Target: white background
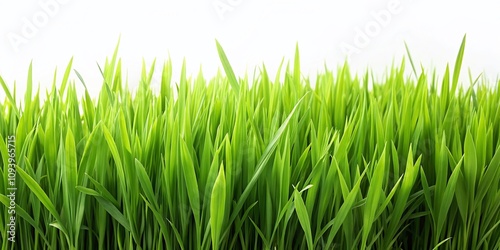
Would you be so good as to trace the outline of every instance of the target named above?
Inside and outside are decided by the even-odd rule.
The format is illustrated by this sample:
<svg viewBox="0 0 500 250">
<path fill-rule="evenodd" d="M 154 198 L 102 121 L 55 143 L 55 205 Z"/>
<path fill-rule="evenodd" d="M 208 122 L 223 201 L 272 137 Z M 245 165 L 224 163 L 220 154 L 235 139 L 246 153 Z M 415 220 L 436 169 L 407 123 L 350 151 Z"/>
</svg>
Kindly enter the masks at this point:
<svg viewBox="0 0 500 250">
<path fill-rule="evenodd" d="M 405 53 L 404 41 L 408 44 L 414 61 L 430 69 L 435 66 L 441 76 L 448 61 L 453 66 L 462 37 L 467 33 L 467 41 L 463 72 L 469 68 L 474 76 L 484 73 L 490 79 L 490 84 L 496 85 L 500 70 L 500 2 L 483 0 L 472 1 L 450 0 L 435 1 L 427 0 L 365 0 L 361 1 L 247 0 L 122 1 L 72 0 L 0 0 L 0 75 L 12 89 L 15 81 L 19 97 L 24 88 L 29 63 L 33 61 L 35 83 L 40 84 L 42 90 L 51 85 L 56 66 L 60 80 L 69 58 L 74 57 L 74 68 L 82 74 L 92 94 L 96 94 L 102 83 L 97 64 L 103 65 L 106 57 L 111 56 L 121 34 L 120 56 L 123 60 L 123 70 L 128 73 L 128 81 L 132 87 L 137 86 L 143 57 L 149 66 L 156 57 L 158 67 L 170 56 L 173 61 L 175 75 L 179 73 L 183 58 L 187 59 L 188 73 L 195 75 L 202 64 L 205 76 L 212 77 L 221 66 L 215 45 L 215 38 L 222 44 L 237 75 L 243 76 L 246 71 L 251 75 L 255 67 L 265 63 L 270 72 L 274 73 L 282 59 L 293 60 L 295 44 L 299 44 L 302 67 L 305 75 L 313 75 L 323 70 L 325 62 L 329 68 L 336 68 L 347 58 L 353 70 L 361 73 L 368 65 L 380 77 L 394 60 L 398 66 Z M 344 50 L 348 47 L 354 49 L 350 56 Z M 4 100 L 5 92 L 0 88 L 0 100 Z M 462 85 L 469 84 L 466 73 Z M 70 79 L 77 80 L 73 72 Z"/>
</svg>

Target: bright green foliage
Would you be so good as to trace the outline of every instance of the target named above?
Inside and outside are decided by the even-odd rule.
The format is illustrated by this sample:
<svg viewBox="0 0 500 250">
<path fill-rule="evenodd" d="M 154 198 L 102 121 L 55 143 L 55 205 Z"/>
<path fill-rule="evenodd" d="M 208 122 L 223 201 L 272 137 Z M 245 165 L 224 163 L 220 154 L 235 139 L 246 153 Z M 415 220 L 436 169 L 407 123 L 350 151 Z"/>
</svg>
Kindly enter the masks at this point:
<svg viewBox="0 0 500 250">
<path fill-rule="evenodd" d="M 69 79 L 72 71 L 72 61 L 41 103 L 39 91 L 32 91 L 32 66 L 28 72 L 27 93 L 21 101 L 16 99 L 15 90 L 9 90 L 1 77 L 0 84 L 7 97 L 0 104 L 0 199 L 0 225 L 8 224 L 8 135 L 16 135 L 17 188 L 16 195 L 16 243 L 7 241 L 7 230 L 0 230 L 0 249 L 500 249 L 500 86 L 471 80 L 471 88 L 460 87 L 459 78 L 465 43 L 464 39 L 454 66 L 448 67 L 439 81 L 435 72 L 418 72 L 410 59 L 414 75 L 406 77 L 404 60 L 399 67 L 393 66 L 385 77 L 377 80 L 369 71 L 361 77 L 351 75 L 348 65 L 318 74 L 314 84 L 301 73 L 298 47 L 292 64 L 282 64 L 273 80 L 263 65 L 252 80 L 236 76 L 222 47 L 216 44 L 224 72 L 207 81 L 201 72 L 195 77 L 187 76 L 184 62 L 179 81 L 172 80 L 172 62 L 166 62 L 162 68 L 161 87 L 158 93 L 151 91 L 151 84 L 155 63 L 148 68 L 144 63 L 139 89 L 133 94 L 123 83 L 121 64 L 116 52 L 102 67 L 103 84 L 98 98 L 92 99 L 87 91 L 79 98 L 76 93 L 76 85 L 81 83 L 86 87 L 83 77 L 75 70 L 78 82 Z"/>
</svg>

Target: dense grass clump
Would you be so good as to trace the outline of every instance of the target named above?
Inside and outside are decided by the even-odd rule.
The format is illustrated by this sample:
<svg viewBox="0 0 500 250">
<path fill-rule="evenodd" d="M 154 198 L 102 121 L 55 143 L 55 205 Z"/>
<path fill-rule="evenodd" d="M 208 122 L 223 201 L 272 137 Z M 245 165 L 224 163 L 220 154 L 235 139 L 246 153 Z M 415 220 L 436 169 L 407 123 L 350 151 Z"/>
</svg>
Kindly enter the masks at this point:
<svg viewBox="0 0 500 250">
<path fill-rule="evenodd" d="M 335 72 L 328 70 L 318 75 L 314 85 L 301 74 L 298 50 L 292 65 L 278 71 L 276 79 L 270 79 L 264 66 L 252 82 L 235 76 L 221 47 L 217 44 L 225 72 L 208 81 L 201 73 L 194 77 L 188 77 L 183 66 L 180 79 L 173 84 L 171 62 L 163 65 L 160 92 L 155 94 L 150 87 L 154 66 L 149 70 L 143 67 L 143 76 L 137 93 L 133 94 L 123 84 L 121 65 L 116 52 L 103 68 L 104 83 L 98 98 L 92 99 L 87 92 L 82 98 L 77 96 L 74 86 L 85 82 L 75 70 L 78 82 L 68 80 L 72 70 L 70 61 L 61 83 L 46 94 L 46 100 L 41 103 L 39 90 L 32 96 L 30 66 L 25 100 L 16 100 L 1 79 L 7 98 L 0 103 L 0 191 L 0 225 L 9 224 L 9 143 L 10 135 L 15 135 L 17 174 L 15 244 L 8 240 L 7 228 L 0 231 L 1 249 L 204 249 L 500 249 L 500 88 L 476 81 L 466 90 L 458 84 L 464 46 L 463 42 L 453 70 L 446 70 L 441 80 L 425 71 L 410 77 L 405 76 L 405 64 L 392 68 L 382 81 L 368 75 L 353 77 L 347 64 Z"/>
</svg>

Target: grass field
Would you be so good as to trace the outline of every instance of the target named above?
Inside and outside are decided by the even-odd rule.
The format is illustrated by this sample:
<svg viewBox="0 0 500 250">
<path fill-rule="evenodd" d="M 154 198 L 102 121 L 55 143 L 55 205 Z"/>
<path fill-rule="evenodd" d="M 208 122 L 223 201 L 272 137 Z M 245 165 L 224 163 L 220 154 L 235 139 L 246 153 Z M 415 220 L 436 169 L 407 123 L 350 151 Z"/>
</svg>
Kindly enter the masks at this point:
<svg viewBox="0 0 500 250">
<path fill-rule="evenodd" d="M 54 86 L 44 94 L 33 90 L 31 67 L 28 74 L 27 89 L 24 99 L 18 100 L 1 77 L 0 82 L 7 97 L 0 102 L 0 199 L 1 249 L 405 249 L 500 249 L 500 86 L 471 78 L 471 87 L 462 88 L 459 81 L 465 44 L 464 38 L 455 63 L 443 73 L 414 66 L 410 56 L 380 79 L 367 73 L 354 77 L 347 63 L 335 71 L 325 69 L 312 84 L 301 72 L 298 48 L 291 63 L 282 65 L 272 80 L 263 65 L 253 81 L 235 75 L 221 46 L 216 43 L 224 71 L 210 80 L 201 74 L 188 77 L 184 63 L 180 79 L 172 79 L 172 62 L 162 65 L 161 90 L 155 94 L 150 87 L 155 66 L 145 67 L 137 93 L 131 93 L 122 76 L 121 64 L 116 52 L 101 69 L 104 81 L 99 97 L 93 98 L 87 93 L 79 97 L 74 89 L 86 79 L 73 69 L 70 61 L 62 79 L 54 79 Z M 8 226 L 14 217 L 15 227 Z"/>
</svg>

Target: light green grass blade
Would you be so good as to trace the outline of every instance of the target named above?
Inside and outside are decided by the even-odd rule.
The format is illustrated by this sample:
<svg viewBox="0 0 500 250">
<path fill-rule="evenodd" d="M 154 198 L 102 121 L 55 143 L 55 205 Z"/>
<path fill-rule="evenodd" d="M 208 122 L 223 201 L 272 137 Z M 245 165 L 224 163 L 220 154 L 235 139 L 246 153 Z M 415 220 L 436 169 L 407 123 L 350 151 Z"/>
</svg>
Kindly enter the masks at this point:
<svg viewBox="0 0 500 250">
<path fill-rule="evenodd" d="M 17 172 L 21 178 L 33 193 L 46 208 L 56 220 L 56 221 L 61 223 L 62 221 L 60 216 L 51 200 L 44 191 L 34 179 L 30 176 L 21 168 L 17 168 Z M 66 228 L 62 223 L 60 228 L 63 234 L 67 237 L 68 237 L 68 232 Z"/>
<path fill-rule="evenodd" d="M 465 138 L 464 153 L 464 172 L 465 180 L 467 184 L 467 192 L 471 203 L 473 201 L 475 194 L 475 190 L 477 171 L 478 167 L 477 166 L 477 156 L 475 144 L 469 131 L 468 131 Z"/>
<path fill-rule="evenodd" d="M 28 110 L 32 101 L 32 88 L 33 84 L 32 67 L 32 62 L 30 62 L 28 73 L 26 90 L 25 94 L 24 109 L 27 110 Z"/>
<path fill-rule="evenodd" d="M 457 87 L 461 69 L 462 65 L 465 48 L 466 40 L 466 35 L 464 35 L 455 63 L 453 75 L 452 86 L 451 93 L 454 94 Z"/>
<path fill-rule="evenodd" d="M 222 164 L 221 166 L 217 178 L 214 185 L 211 197 L 210 206 L 210 220 L 212 240 L 212 245 L 213 249 L 220 249 L 219 243 L 220 241 L 220 237 L 223 227 L 224 223 L 224 219 L 226 216 L 225 208 L 226 200 L 226 180 L 224 172 L 224 168 Z"/>
<path fill-rule="evenodd" d="M 448 215 L 450 207 L 453 200 L 454 195 L 453 195 L 455 191 L 458 178 L 461 171 L 462 160 L 460 160 L 455 168 L 452 173 L 443 194 L 443 199 L 439 208 L 437 218 L 436 240 L 439 239 L 441 233 L 443 229 L 445 221 L 448 219 Z"/>
<path fill-rule="evenodd" d="M 10 106 L 15 113 L 17 117 L 20 117 L 20 114 L 16 104 L 15 99 L 11 93 L 8 87 L 2 77 L 0 75 L 0 84 L 2 87 L 6 96 L 8 99 L 11 105 Z"/>
<path fill-rule="evenodd" d="M 216 45 L 219 56 L 220 59 L 227 76 L 227 78 L 233 89 L 238 93 L 240 87 L 237 79 L 232 68 L 226 55 L 222 47 L 216 39 Z"/>
<path fill-rule="evenodd" d="M 66 87 L 69 80 L 69 76 L 71 72 L 73 61 L 73 57 L 72 57 L 69 62 L 67 66 L 62 80 L 61 87 L 59 89 L 59 93 L 61 97 L 66 90 Z"/>
<path fill-rule="evenodd" d="M 294 192 L 294 202 L 296 213 L 303 230 L 304 230 L 307 243 L 308 249 L 314 249 L 313 241 L 312 237 L 310 221 L 309 215 L 307 211 L 307 209 L 302 198 L 300 194 L 296 189 Z"/>
<path fill-rule="evenodd" d="M 366 202 L 364 210 L 363 223 L 363 231 L 362 244 L 361 248 L 364 249 L 366 245 L 370 231 L 371 231 L 372 225 L 375 219 L 375 214 L 379 207 L 379 201 L 381 196 L 383 181 L 385 174 L 386 165 L 385 160 L 385 147 L 374 170 L 374 174 L 373 174 L 366 198 Z"/>
</svg>

